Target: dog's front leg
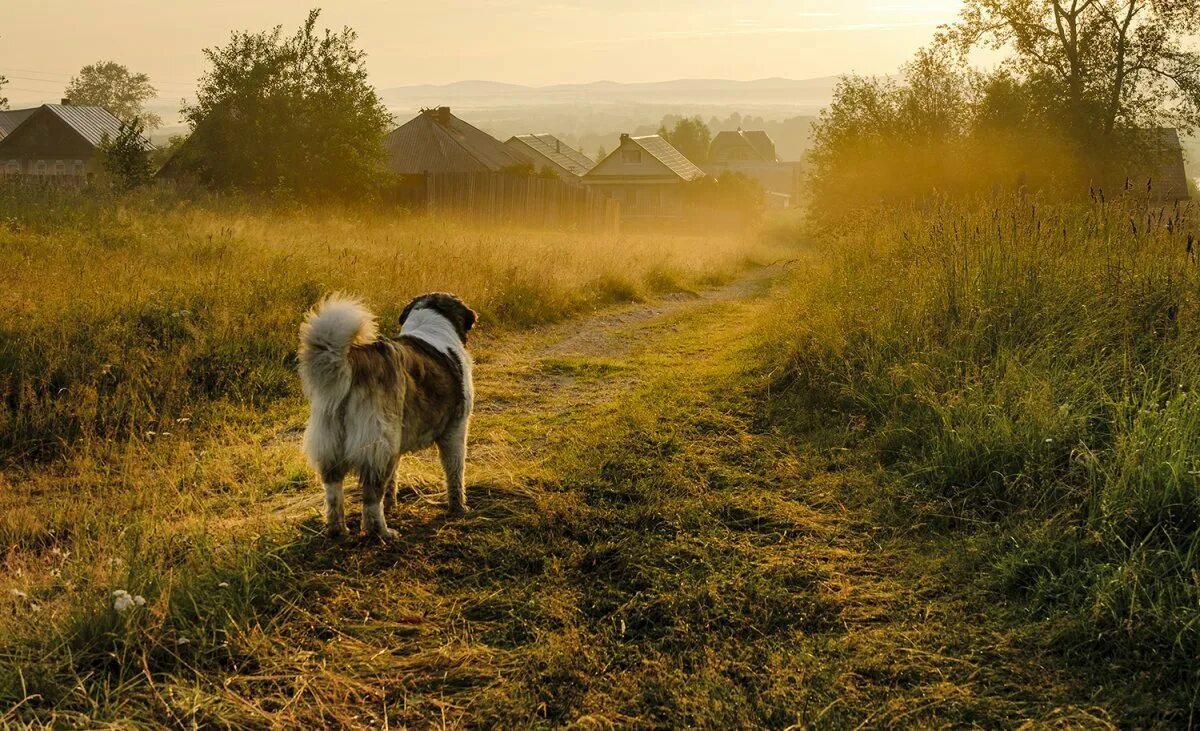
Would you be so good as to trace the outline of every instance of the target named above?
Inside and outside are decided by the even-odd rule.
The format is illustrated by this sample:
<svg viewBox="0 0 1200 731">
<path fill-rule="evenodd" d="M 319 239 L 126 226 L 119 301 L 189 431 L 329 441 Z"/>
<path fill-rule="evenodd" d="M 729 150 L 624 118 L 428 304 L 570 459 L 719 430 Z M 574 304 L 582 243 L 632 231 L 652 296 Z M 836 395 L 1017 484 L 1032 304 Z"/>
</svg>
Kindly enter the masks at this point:
<svg viewBox="0 0 1200 731">
<path fill-rule="evenodd" d="M 444 471 L 447 485 L 449 510 L 452 515 L 462 515 L 468 512 L 465 491 L 465 467 L 468 418 L 464 417 L 459 423 L 449 428 L 438 442 L 439 453 Z"/>
</svg>

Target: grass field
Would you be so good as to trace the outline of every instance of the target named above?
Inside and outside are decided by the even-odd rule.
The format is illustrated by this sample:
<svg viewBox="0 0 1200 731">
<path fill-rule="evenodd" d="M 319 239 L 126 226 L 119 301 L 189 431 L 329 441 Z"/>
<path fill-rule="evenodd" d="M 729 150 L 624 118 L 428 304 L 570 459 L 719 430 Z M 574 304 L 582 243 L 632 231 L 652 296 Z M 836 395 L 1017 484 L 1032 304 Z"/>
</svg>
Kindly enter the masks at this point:
<svg viewBox="0 0 1200 731">
<path fill-rule="evenodd" d="M 1200 360 L 1200 281 L 1194 251 L 1195 218 L 1185 209 L 1123 202 L 1069 205 L 1021 198 L 932 202 L 918 207 L 880 211 L 818 232 L 774 329 L 788 339 L 776 388 L 787 395 L 773 409 L 774 418 L 805 439 L 814 435 L 879 460 L 884 487 L 859 496 L 876 504 L 879 524 L 925 538 L 950 537 L 939 550 L 956 557 L 958 576 L 980 591 L 979 605 L 1021 606 L 1023 629 L 1097 675 L 1097 688 L 1112 683 L 1096 700 L 1125 710 L 1134 723 L 1188 723 L 1200 683 L 1194 663 L 1200 646 Z"/>
<path fill-rule="evenodd" d="M 3 284 L 13 303 L 0 320 L 4 420 L 0 488 L 0 726 L 71 727 L 631 728 L 1076 727 L 1185 726 L 1196 703 L 1198 498 L 1197 281 L 1184 213 L 1108 205 L 1062 206 L 1025 199 L 949 202 L 883 211 L 821 229 L 782 222 L 752 236 L 628 233 L 618 237 L 476 229 L 430 220 L 142 200 L 45 210 L 46 201 L 11 201 L 0 236 Z M 468 469 L 471 516 L 449 521 L 433 455 L 404 459 L 394 545 L 322 536 L 319 489 L 298 448 L 306 413 L 293 369 L 296 328 L 304 310 L 327 289 L 361 292 L 388 323 L 415 291 L 454 289 L 483 314 L 474 349 L 478 392 Z"/>
<path fill-rule="evenodd" d="M 132 677 L 170 657 L 179 672 L 228 646 L 228 628 L 263 610 L 289 578 L 284 553 L 299 549 L 294 524 L 263 519 L 264 504 L 273 499 L 311 495 L 311 477 L 294 441 L 304 419 L 294 360 L 298 324 L 305 310 L 325 292 L 340 289 L 362 295 L 389 326 L 410 297 L 425 290 L 454 290 L 481 313 L 475 344 L 483 354 L 493 341 L 616 304 L 693 291 L 728 281 L 755 262 L 779 255 L 777 246 L 737 232 L 692 236 L 640 233 L 601 235 L 479 228 L 431 219 L 341 211 L 260 210 L 226 200 L 192 205 L 148 197 L 98 202 L 24 196 L 0 202 L 0 280 L 5 302 L 0 322 L 0 576 L 8 608 L 0 620 L 5 662 L 0 665 L 0 708 L 14 709 L 4 718 L 120 718 L 123 705 L 147 700 L 120 690 Z M 111 591 L 123 588 L 152 600 L 136 622 L 113 611 Z M 240 588 L 209 604 L 198 598 L 223 584 Z"/>
</svg>

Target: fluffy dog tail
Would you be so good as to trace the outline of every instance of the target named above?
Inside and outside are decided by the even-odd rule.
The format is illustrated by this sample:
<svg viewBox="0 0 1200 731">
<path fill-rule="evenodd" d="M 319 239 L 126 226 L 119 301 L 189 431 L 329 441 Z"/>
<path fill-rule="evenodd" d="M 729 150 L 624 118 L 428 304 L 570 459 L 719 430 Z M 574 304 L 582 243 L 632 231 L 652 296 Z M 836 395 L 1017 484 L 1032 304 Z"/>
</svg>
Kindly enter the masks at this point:
<svg viewBox="0 0 1200 731">
<path fill-rule="evenodd" d="M 377 339 L 378 333 L 374 315 L 358 299 L 334 293 L 325 298 L 309 311 L 300 329 L 300 341 L 299 368 L 304 392 L 314 404 L 335 405 L 341 402 L 349 391 L 351 376 L 348 354 L 351 346 L 371 343 Z"/>
</svg>

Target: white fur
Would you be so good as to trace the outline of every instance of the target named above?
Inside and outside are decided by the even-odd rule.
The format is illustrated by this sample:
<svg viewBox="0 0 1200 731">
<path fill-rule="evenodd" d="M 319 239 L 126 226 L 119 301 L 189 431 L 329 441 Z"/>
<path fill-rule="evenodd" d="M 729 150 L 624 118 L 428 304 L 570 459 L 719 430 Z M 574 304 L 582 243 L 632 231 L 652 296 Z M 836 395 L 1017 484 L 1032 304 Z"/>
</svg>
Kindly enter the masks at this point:
<svg viewBox="0 0 1200 731">
<path fill-rule="evenodd" d="M 465 406 L 464 411 L 469 414 L 473 406 L 473 394 L 472 361 L 461 340 L 454 325 L 435 309 L 423 308 L 412 311 L 402 327 L 401 334 L 421 339 L 435 348 L 449 355 L 456 357 L 463 367 L 463 391 Z"/>
</svg>

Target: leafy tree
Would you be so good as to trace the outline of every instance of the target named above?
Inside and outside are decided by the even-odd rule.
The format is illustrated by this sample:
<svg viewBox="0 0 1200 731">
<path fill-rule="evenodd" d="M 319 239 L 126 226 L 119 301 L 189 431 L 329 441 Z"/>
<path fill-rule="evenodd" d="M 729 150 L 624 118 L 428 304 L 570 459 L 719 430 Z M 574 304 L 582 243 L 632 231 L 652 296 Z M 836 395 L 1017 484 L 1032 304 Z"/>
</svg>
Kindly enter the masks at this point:
<svg viewBox="0 0 1200 731">
<path fill-rule="evenodd" d="M 690 118 L 679 118 L 674 120 L 673 126 L 669 130 L 667 125 L 671 123 L 671 117 L 664 117 L 663 124 L 658 130 L 658 134 L 666 140 L 681 153 L 695 164 L 702 164 L 707 160 L 708 150 L 711 139 L 711 132 L 700 116 L 695 116 Z"/>
<path fill-rule="evenodd" d="M 146 141 L 144 123 L 140 118 L 135 117 L 130 120 L 122 123 L 116 137 L 110 139 L 106 134 L 101 142 L 100 149 L 105 170 L 116 188 L 126 190 L 150 183 L 153 172 L 150 156 L 152 151 Z"/>
<path fill-rule="evenodd" d="M 358 36 L 349 27 L 337 32 L 315 30 L 320 10 L 312 10 L 301 28 L 292 36 L 284 37 L 280 26 L 262 33 L 237 32 L 226 46 L 204 50 L 212 68 L 201 78 L 196 103 L 182 110 L 192 129 L 180 166 L 197 174 L 204 182 L 219 188 L 237 188 L 266 192 L 290 191 L 302 196 L 348 196 L 362 193 L 378 182 L 384 153 L 382 141 L 392 119 L 367 79 L 363 52 L 354 47 Z"/>
<path fill-rule="evenodd" d="M 65 91 L 65 95 L 73 104 L 104 107 L 121 120 L 128 121 L 136 118 L 142 121 L 144 129 L 152 130 L 161 126 L 161 117 L 145 110 L 144 105 L 158 94 L 146 73 L 133 73 L 125 66 L 112 61 L 101 61 L 83 67 L 78 76 L 72 77 Z"/>
<path fill-rule="evenodd" d="M 6 96 L 0 95 L 0 109 L 6 109 L 8 106 L 8 100 Z M 1 93 L 3 88 L 8 82 L 5 76 L 0 75 L 0 91 Z"/>
<path fill-rule="evenodd" d="M 1190 131 L 1200 122 L 1200 55 L 1192 42 L 1200 26 L 1200 5 L 1194 0 L 966 0 L 959 22 L 944 33 L 941 40 L 963 52 L 980 46 L 1010 52 L 1001 69 L 1023 84 L 1025 93 L 1048 119 L 1080 141 L 1091 142 L 1125 128 L 1161 126 L 1168 123 Z"/>
</svg>

